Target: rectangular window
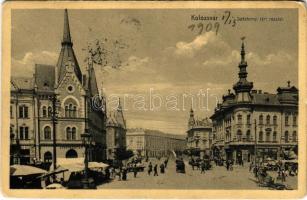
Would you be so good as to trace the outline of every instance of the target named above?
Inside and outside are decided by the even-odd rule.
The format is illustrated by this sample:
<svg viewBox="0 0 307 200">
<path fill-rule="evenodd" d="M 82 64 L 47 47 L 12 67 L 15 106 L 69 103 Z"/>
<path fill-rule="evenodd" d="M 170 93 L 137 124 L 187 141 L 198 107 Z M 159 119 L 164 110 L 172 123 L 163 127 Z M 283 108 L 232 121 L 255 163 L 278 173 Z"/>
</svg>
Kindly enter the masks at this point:
<svg viewBox="0 0 307 200">
<path fill-rule="evenodd" d="M 28 118 L 28 107 L 26 106 L 19 106 L 19 118 Z"/>
<path fill-rule="evenodd" d="M 23 106 L 19 106 L 19 118 L 23 118 L 24 114 L 23 116 Z"/>
<path fill-rule="evenodd" d="M 29 138 L 29 129 L 30 128 L 26 127 L 23 126 L 19 128 L 19 133 L 21 141 L 22 140 L 28 140 Z"/>
</svg>

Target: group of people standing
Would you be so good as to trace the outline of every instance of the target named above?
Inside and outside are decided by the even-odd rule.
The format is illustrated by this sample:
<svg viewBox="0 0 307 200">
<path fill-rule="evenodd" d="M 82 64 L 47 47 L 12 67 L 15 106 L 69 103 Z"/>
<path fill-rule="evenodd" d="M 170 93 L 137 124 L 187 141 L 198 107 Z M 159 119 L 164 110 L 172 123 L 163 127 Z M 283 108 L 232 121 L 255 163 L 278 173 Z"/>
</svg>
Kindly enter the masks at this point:
<svg viewBox="0 0 307 200">
<path fill-rule="evenodd" d="M 152 175 L 151 174 L 153 171 L 153 176 L 158 176 L 158 165 L 157 163 L 153 165 L 151 162 L 149 162 L 148 167 L 148 175 Z M 165 173 L 165 169 L 167 168 L 168 160 L 168 158 L 166 159 L 159 165 L 160 169 L 160 173 L 163 174 Z"/>
</svg>

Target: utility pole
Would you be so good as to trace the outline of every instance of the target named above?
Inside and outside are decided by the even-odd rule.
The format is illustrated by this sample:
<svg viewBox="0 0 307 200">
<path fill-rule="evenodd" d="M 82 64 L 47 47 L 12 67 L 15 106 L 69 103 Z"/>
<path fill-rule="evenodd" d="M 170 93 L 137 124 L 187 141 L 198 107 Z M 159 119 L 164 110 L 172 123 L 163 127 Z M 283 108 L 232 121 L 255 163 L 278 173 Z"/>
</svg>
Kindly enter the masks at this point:
<svg viewBox="0 0 307 200">
<path fill-rule="evenodd" d="M 52 101 L 52 108 L 51 117 L 53 128 L 53 144 L 52 142 L 53 150 L 53 166 L 54 170 L 55 170 L 57 166 L 56 161 L 57 157 L 56 144 L 56 125 L 58 122 L 58 115 L 57 108 L 59 101 L 57 98 L 57 94 L 54 94 L 48 98 Z"/>
</svg>

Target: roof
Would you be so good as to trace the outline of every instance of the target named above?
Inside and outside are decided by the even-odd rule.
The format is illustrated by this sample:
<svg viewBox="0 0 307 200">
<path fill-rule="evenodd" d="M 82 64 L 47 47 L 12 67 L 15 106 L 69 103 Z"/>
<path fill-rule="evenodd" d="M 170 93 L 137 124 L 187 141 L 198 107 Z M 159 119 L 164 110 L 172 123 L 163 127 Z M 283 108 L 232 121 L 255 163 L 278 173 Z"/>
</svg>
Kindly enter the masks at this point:
<svg viewBox="0 0 307 200">
<path fill-rule="evenodd" d="M 65 8 L 64 17 L 64 25 L 63 38 L 61 51 L 59 56 L 58 61 L 56 66 L 58 70 L 58 82 L 60 82 L 63 78 L 65 76 L 66 70 L 66 66 L 68 63 L 69 60 L 72 64 L 74 68 L 74 71 L 80 82 L 82 82 L 82 74 L 77 60 L 73 49 L 73 44 L 71 40 L 69 25 L 69 22 L 67 10 Z"/>
<path fill-rule="evenodd" d="M 166 138 L 170 138 L 182 140 L 185 140 L 186 136 L 184 135 L 173 134 L 165 133 L 161 131 L 157 130 L 144 129 L 140 128 L 136 128 L 134 129 L 128 129 L 126 136 L 142 135 L 162 137 Z"/>
<path fill-rule="evenodd" d="M 122 112 L 117 110 L 118 111 L 110 112 L 110 113 L 108 117 L 107 118 L 106 126 L 111 126 L 124 128 L 125 129 L 126 127 L 124 118 Z"/>
<path fill-rule="evenodd" d="M 34 76 L 38 91 L 39 90 L 43 90 L 54 91 L 55 77 L 55 66 L 50 65 L 36 64 L 35 67 L 35 72 Z"/>
<path fill-rule="evenodd" d="M 251 94 L 252 96 L 252 103 L 254 104 L 271 105 L 279 105 L 280 103 L 278 99 L 278 96 L 275 94 L 269 94 L 263 93 L 265 94 Z"/>
<path fill-rule="evenodd" d="M 35 86 L 33 78 L 27 77 L 11 77 L 11 90 L 16 90 L 20 89 L 23 90 L 33 90 L 34 88 L 34 84 Z"/>
</svg>

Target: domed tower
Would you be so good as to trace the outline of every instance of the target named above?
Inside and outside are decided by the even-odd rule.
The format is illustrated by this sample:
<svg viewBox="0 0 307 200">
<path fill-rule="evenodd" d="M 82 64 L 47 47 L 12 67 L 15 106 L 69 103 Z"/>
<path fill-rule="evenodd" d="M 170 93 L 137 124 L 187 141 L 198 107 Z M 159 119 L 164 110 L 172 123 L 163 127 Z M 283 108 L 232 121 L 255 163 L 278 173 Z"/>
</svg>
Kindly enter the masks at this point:
<svg viewBox="0 0 307 200">
<path fill-rule="evenodd" d="M 238 76 L 239 74 L 239 80 L 233 87 L 234 91 L 235 89 L 236 97 L 236 102 L 245 103 L 250 103 L 251 101 L 251 97 L 250 92 L 253 87 L 253 82 L 251 82 L 247 81 L 247 74 L 248 74 L 246 69 L 247 67 L 248 66 L 246 61 L 245 60 L 245 54 L 244 39 L 245 39 L 244 37 L 240 39 L 242 39 L 241 54 L 241 61 L 238 66 L 240 70 L 239 71 Z"/>
</svg>

